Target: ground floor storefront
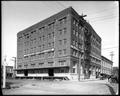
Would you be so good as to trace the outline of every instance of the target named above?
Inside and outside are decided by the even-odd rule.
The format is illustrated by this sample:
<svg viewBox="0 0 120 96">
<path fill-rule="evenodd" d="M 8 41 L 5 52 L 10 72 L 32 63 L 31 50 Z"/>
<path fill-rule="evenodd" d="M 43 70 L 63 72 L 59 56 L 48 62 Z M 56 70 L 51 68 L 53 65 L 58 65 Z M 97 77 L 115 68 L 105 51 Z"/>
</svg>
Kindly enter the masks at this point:
<svg viewBox="0 0 120 96">
<path fill-rule="evenodd" d="M 82 79 L 86 79 L 84 75 L 84 68 L 81 66 L 78 72 L 77 64 L 73 65 L 75 66 L 70 67 L 66 66 L 66 67 L 50 68 L 37 68 L 27 69 L 17 70 L 17 72 L 16 76 L 19 77 L 42 77 L 46 76 L 55 77 L 66 77 L 70 79 L 71 80 L 78 80 L 78 78 Z M 98 77 L 96 76 L 99 74 L 99 70 L 95 69 L 96 67 L 95 68 L 90 70 L 91 75 L 90 73 L 90 79 L 93 78 L 93 79 Z M 78 73 L 79 72 L 81 73 Z"/>
</svg>

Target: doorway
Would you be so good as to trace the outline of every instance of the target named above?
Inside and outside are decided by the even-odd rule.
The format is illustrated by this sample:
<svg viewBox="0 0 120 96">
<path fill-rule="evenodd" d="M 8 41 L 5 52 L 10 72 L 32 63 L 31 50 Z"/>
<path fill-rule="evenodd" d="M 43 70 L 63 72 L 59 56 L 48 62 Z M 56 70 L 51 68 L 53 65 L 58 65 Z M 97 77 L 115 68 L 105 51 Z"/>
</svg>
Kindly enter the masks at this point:
<svg viewBox="0 0 120 96">
<path fill-rule="evenodd" d="M 54 76 L 54 69 L 48 69 L 48 75 L 50 76 Z"/>
<path fill-rule="evenodd" d="M 28 70 L 24 70 L 24 76 L 28 76 Z"/>
</svg>

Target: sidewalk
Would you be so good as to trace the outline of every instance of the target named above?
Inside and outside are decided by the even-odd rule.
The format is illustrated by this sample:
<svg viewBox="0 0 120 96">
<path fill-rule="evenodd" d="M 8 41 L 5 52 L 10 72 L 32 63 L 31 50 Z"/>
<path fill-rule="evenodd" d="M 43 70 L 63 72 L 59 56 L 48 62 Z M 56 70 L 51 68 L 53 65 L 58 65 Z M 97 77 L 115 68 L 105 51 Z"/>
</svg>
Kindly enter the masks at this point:
<svg viewBox="0 0 120 96">
<path fill-rule="evenodd" d="M 94 80 L 86 79 L 88 80 L 78 81 L 47 81 L 31 80 L 24 80 L 23 82 L 23 79 L 21 83 L 20 79 L 18 83 L 18 81 L 11 81 L 14 82 L 14 88 L 10 89 L 8 89 L 2 90 L 3 94 L 8 95 L 18 94 L 20 95 L 25 94 L 29 95 L 27 94 L 39 94 L 37 95 L 42 94 L 67 94 L 65 95 L 70 94 L 81 94 L 86 95 L 91 94 L 91 95 L 95 94 L 102 95 L 111 95 L 111 90 L 110 92 L 109 86 L 105 85 L 108 84 L 107 80 Z"/>
</svg>

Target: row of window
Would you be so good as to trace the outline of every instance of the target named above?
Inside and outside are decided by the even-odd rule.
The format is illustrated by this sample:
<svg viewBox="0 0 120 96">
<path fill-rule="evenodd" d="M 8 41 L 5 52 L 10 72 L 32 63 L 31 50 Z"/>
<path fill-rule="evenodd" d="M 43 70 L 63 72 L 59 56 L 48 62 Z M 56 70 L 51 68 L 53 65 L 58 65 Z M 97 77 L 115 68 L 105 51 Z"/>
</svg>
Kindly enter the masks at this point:
<svg viewBox="0 0 120 96">
<path fill-rule="evenodd" d="M 59 29 L 58 31 L 60 36 L 61 35 L 63 34 L 64 36 L 67 32 L 67 28 L 62 28 L 64 29 Z"/>
<path fill-rule="evenodd" d="M 91 57 L 91 62 L 96 62 L 94 63 L 100 64 L 101 62 L 101 61 L 93 57 Z"/>
<path fill-rule="evenodd" d="M 62 50 L 58 50 L 58 55 L 65 55 L 67 51 L 68 50 L 64 49 Z"/>
<path fill-rule="evenodd" d="M 94 35 L 92 35 L 91 38 L 93 39 L 97 42 L 98 42 L 99 45 L 101 42 L 99 38 L 98 38 Z"/>
<path fill-rule="evenodd" d="M 78 57 L 79 53 L 76 49 L 71 48 L 71 55 L 77 57 Z"/>
<path fill-rule="evenodd" d="M 104 69 L 106 70 L 102 70 L 102 73 L 110 74 L 111 76 L 111 71 Z"/>
<path fill-rule="evenodd" d="M 35 52 L 38 51 L 36 50 L 41 51 L 45 49 L 45 44 L 41 44 L 43 45 L 39 45 L 38 47 L 32 47 L 29 49 L 24 49 L 24 54 L 33 53 L 31 52 Z M 54 46 L 54 42 L 50 42 L 49 44 L 48 42 L 48 48 L 53 48 Z"/>
<path fill-rule="evenodd" d="M 100 55 L 101 54 L 101 50 L 97 48 L 92 46 L 91 48 L 91 52 L 94 54 Z"/>
<path fill-rule="evenodd" d="M 62 66 L 66 65 L 66 60 L 62 60 L 58 62 L 59 64 L 60 65 L 64 65 Z"/>
<path fill-rule="evenodd" d="M 108 68 L 112 69 L 110 68 L 112 68 L 112 65 L 109 63 L 102 61 L 102 66 Z"/>
<path fill-rule="evenodd" d="M 28 70 L 28 74 L 31 73 L 29 74 L 40 73 L 48 73 L 48 70 L 46 69 L 40 69 L 38 70 Z M 54 73 L 68 73 L 69 72 L 68 69 L 64 68 L 58 68 L 60 69 L 56 69 L 55 68 Z M 17 71 L 17 74 L 24 74 L 24 71 Z"/>
<path fill-rule="evenodd" d="M 67 43 L 67 39 L 62 39 L 64 40 L 59 40 L 59 45 L 62 45 Z"/>
<path fill-rule="evenodd" d="M 66 60 L 62 60 L 58 61 L 59 66 L 63 66 L 66 65 Z M 53 66 L 54 62 L 52 61 L 50 62 L 48 62 L 48 66 Z M 32 67 L 36 67 L 36 64 L 38 63 L 31 63 L 30 66 Z M 37 64 L 40 66 L 44 65 L 44 62 L 41 62 Z M 18 68 L 21 68 L 22 66 L 21 62 L 18 66 Z M 28 66 L 28 64 L 24 64 L 24 67 L 27 68 Z"/>
<path fill-rule="evenodd" d="M 82 33 L 79 32 L 74 29 L 73 30 L 73 36 L 74 34 L 77 38 L 78 37 L 83 40 L 83 36 Z"/>
<path fill-rule="evenodd" d="M 79 29 L 83 29 L 82 24 L 79 22 L 74 18 L 73 22 L 73 26 L 74 25 L 77 27 L 79 27 Z"/>
<path fill-rule="evenodd" d="M 49 29 L 54 27 L 55 23 L 56 22 L 51 22 L 53 23 L 48 24 L 48 26 L 44 26 L 40 28 L 39 27 L 39 32 L 41 32 L 45 30 L 45 28 L 49 28 Z M 59 24 L 62 24 L 67 22 L 67 17 L 64 17 L 58 20 Z M 29 33 L 23 33 L 23 35 L 26 39 L 29 38 Z M 36 30 L 34 30 L 30 32 L 32 34 L 36 33 Z M 19 36 L 18 39 L 22 39 L 22 36 Z"/>
<path fill-rule="evenodd" d="M 78 48 L 83 49 L 83 45 L 81 41 L 81 43 L 77 43 L 79 42 L 75 40 L 72 40 L 72 45 Z"/>
<path fill-rule="evenodd" d="M 94 39 L 90 39 L 93 40 L 91 42 L 92 46 L 96 46 L 97 48 L 101 49 L 101 44 Z"/>
</svg>

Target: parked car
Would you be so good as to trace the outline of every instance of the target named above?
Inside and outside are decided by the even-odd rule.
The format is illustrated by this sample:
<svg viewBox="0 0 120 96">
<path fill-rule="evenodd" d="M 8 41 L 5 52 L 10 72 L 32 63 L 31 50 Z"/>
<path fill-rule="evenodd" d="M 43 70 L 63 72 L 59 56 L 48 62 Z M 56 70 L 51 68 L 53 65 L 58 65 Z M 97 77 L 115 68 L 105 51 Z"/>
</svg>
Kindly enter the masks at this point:
<svg viewBox="0 0 120 96">
<path fill-rule="evenodd" d="M 108 80 L 110 83 L 119 83 L 119 78 L 116 76 L 111 75 Z"/>
</svg>

